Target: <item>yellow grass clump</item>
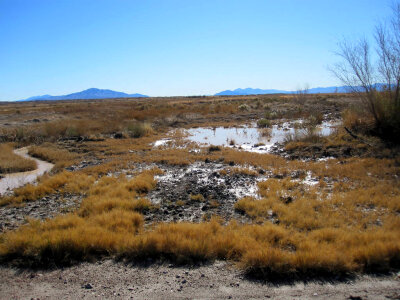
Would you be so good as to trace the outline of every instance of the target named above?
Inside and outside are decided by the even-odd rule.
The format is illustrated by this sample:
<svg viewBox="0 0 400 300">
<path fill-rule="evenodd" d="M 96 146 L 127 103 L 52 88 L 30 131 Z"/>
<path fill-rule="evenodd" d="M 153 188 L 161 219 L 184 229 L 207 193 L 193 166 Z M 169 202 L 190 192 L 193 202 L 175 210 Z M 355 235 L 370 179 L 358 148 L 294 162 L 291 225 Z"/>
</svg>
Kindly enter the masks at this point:
<svg viewBox="0 0 400 300">
<path fill-rule="evenodd" d="M 49 143 L 46 143 L 40 146 L 33 146 L 29 147 L 29 155 L 55 164 L 55 169 L 61 169 L 65 167 L 73 164 L 76 160 L 79 155 L 72 153 L 65 149 L 61 149 Z"/>
<path fill-rule="evenodd" d="M 399 222 L 370 232 L 347 231 L 342 229 L 322 229 L 311 232 L 299 232 L 276 225 L 269 224 L 259 225 L 239 225 L 234 222 L 224 226 L 214 219 L 209 222 L 198 224 L 185 223 L 159 224 L 153 229 L 146 230 L 141 227 L 142 221 L 138 213 L 115 210 L 92 217 L 79 217 L 75 215 L 68 215 L 43 223 L 33 223 L 15 232 L 6 233 L 1 237 L 0 254 L 1 258 L 20 257 L 35 258 L 37 263 L 45 263 L 49 260 L 64 264 L 74 259 L 86 259 L 101 254 L 114 254 L 134 260 L 145 258 L 165 258 L 181 263 L 192 263 L 197 261 L 219 259 L 232 259 L 238 261 L 241 268 L 248 272 L 262 277 L 277 276 L 328 275 L 359 271 L 385 270 L 398 264 L 400 259 L 400 243 L 397 238 Z"/>
<path fill-rule="evenodd" d="M 29 171 L 33 170 L 37 168 L 35 161 L 28 159 L 22 157 L 13 153 L 13 147 L 8 144 L 0 144 L 0 174 L 9 173 Z"/>
<path fill-rule="evenodd" d="M 190 200 L 196 202 L 204 202 L 205 200 L 204 196 L 201 194 L 191 194 L 190 196 Z"/>
<path fill-rule="evenodd" d="M 12 203 L 17 204 L 27 201 L 34 201 L 49 194 L 57 192 L 85 193 L 85 192 L 93 183 L 95 179 L 91 176 L 80 173 L 75 173 L 67 171 L 63 171 L 52 176 L 50 175 L 45 175 L 40 178 L 38 184 L 28 184 L 22 187 L 15 189 L 13 195 L 0 198 L 0 205 L 4 205 Z"/>
</svg>

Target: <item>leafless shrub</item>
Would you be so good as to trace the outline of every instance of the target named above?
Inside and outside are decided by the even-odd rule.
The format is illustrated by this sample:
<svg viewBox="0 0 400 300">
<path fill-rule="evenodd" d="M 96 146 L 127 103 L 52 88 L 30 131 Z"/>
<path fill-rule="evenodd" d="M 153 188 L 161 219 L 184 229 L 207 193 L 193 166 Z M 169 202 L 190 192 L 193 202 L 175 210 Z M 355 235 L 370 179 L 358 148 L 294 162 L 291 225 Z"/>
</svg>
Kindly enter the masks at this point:
<svg viewBox="0 0 400 300">
<path fill-rule="evenodd" d="M 330 69 L 336 77 L 349 88 L 351 92 L 356 93 L 361 98 L 368 113 L 373 119 L 375 125 L 373 132 L 384 138 L 389 139 L 395 142 L 396 138 L 400 133 L 400 2 L 393 7 L 393 14 L 390 20 L 385 23 L 378 24 L 375 31 L 375 38 L 377 45 L 376 53 L 378 58 L 376 62 L 371 60 L 372 53 L 369 42 L 364 38 L 354 42 L 344 40 L 339 43 L 339 48 L 337 55 L 343 60 Z M 381 82 L 384 84 L 377 84 Z"/>
<path fill-rule="evenodd" d="M 308 97 L 309 91 L 309 87 L 307 83 L 303 88 L 298 89 L 295 94 L 294 98 L 296 102 L 302 105 L 305 103 Z"/>
</svg>

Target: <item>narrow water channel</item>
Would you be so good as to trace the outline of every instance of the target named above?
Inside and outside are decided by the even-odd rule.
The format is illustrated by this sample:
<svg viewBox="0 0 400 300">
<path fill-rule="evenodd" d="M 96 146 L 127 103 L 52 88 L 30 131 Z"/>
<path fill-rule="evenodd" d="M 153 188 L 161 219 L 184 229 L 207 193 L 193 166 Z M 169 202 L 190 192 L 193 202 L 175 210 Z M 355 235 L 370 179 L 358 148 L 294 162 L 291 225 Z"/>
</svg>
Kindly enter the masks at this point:
<svg viewBox="0 0 400 300">
<path fill-rule="evenodd" d="M 30 159 L 35 161 L 38 168 L 32 171 L 14 173 L 10 174 L 5 174 L 3 178 L 0 179 L 0 195 L 3 195 L 8 192 L 14 189 L 22 186 L 26 184 L 35 182 L 37 178 L 45 173 L 50 171 L 54 166 L 54 164 L 34 158 L 28 155 L 28 147 L 25 147 L 14 150 L 15 154 L 25 158 Z"/>
</svg>

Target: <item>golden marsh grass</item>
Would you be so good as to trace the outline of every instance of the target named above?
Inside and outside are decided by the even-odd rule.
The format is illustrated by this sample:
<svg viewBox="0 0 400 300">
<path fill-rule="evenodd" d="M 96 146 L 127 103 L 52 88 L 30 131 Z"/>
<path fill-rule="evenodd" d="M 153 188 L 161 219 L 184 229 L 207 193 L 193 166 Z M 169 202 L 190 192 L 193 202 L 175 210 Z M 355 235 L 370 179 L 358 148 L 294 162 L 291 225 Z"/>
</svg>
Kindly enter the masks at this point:
<svg viewBox="0 0 400 300">
<path fill-rule="evenodd" d="M 13 147 L 8 144 L 0 144 L 0 174 L 9 173 L 29 171 L 33 170 L 37 168 L 36 164 L 33 160 L 27 159 L 13 153 Z"/>
<path fill-rule="evenodd" d="M 44 221 L 33 220 L 16 230 L 0 234 L 0 260 L 45 266 L 69 264 L 76 261 L 89 260 L 106 255 L 133 261 L 148 259 L 159 261 L 168 260 L 178 263 L 193 263 L 218 259 L 231 260 L 248 273 L 266 278 L 270 276 L 293 277 L 347 274 L 356 272 L 389 271 L 400 266 L 400 206 L 399 157 L 390 158 L 359 157 L 312 161 L 290 160 L 275 155 L 244 152 L 222 147 L 217 152 L 201 147 L 196 153 L 189 148 L 153 148 L 153 142 L 166 137 L 167 129 L 207 123 L 231 124 L 233 114 L 243 121 L 251 113 L 276 119 L 280 116 L 290 117 L 311 115 L 306 111 L 302 112 L 291 96 L 270 96 L 155 99 L 132 101 L 114 101 L 115 107 L 106 106 L 107 101 L 46 103 L 28 104 L 20 107 L 22 117 L 30 111 L 55 111 L 54 117 L 62 115 L 82 118 L 71 125 L 83 128 L 69 131 L 69 135 L 102 135 L 101 139 L 69 143 L 80 153 L 65 150 L 60 142 L 42 143 L 56 138 L 64 140 L 67 130 L 60 124 L 53 131 L 42 124 L 25 134 L 26 142 L 31 141 L 30 134 L 38 144 L 31 148 L 32 154 L 60 165 L 58 173 L 43 176 L 36 185 L 29 185 L 15 190 L 14 195 L 1 198 L 0 203 L 19 205 L 52 194 L 74 193 L 82 196 L 82 202 L 75 212 Z M 268 178 L 258 183 L 258 199 L 247 197 L 236 201 L 235 210 L 246 216 L 248 223 L 207 216 L 202 223 L 181 222 L 159 223 L 148 221 L 148 217 L 159 208 L 150 201 L 149 193 L 158 186 L 154 175 L 160 175 L 163 170 L 156 168 L 135 170 L 138 164 L 157 165 L 161 168 L 184 168 L 197 161 L 225 164 L 218 174 L 223 176 L 238 175 L 256 177 L 261 169 Z M 366 147 L 362 142 L 353 140 L 341 132 L 320 142 L 327 146 Z M 148 124 L 144 134 L 131 138 L 115 139 L 106 134 L 129 131 L 128 124 Z M 100 162 L 78 171 L 67 171 L 62 168 L 88 157 Z M 205 199 L 202 194 L 192 194 L 185 200 L 177 200 L 176 205 L 184 209 L 189 205 L 201 205 Z M 342 95 L 334 95 L 331 102 L 342 108 Z M 312 142 L 299 142 L 286 145 L 293 148 L 307 146 Z M 312 96 L 312 108 L 321 99 Z M 219 209 L 220 202 L 214 201 L 210 205 Z M 132 177 L 118 173 L 127 169 Z M 358 123 L 349 115 L 349 122 Z M 16 137 L 9 130 L 10 138 Z M 324 105 L 332 105 L 325 99 Z"/>
</svg>

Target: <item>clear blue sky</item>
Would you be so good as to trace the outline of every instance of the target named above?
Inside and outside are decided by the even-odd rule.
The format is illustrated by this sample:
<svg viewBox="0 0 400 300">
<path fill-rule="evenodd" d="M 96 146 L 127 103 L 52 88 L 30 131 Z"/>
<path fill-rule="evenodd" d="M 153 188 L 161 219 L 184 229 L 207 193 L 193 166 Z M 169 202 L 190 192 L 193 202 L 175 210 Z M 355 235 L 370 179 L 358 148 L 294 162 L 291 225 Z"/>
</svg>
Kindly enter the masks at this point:
<svg viewBox="0 0 400 300">
<path fill-rule="evenodd" d="M 306 84 L 311 87 L 337 85 L 337 81 L 326 68 L 338 59 L 333 53 L 337 48 L 338 39 L 345 37 L 372 36 L 377 21 L 389 16 L 391 0 L 248 0 L 237 1 L 219 0 L 182 0 L 178 1 L 128 0 L 0 0 L 0 100 L 15 100 L 43 94 L 59 95 L 80 91 L 91 87 L 104 88 L 131 93 L 140 93 L 157 96 L 212 94 L 227 89 L 251 87 L 255 88 L 296 90 Z"/>
</svg>

